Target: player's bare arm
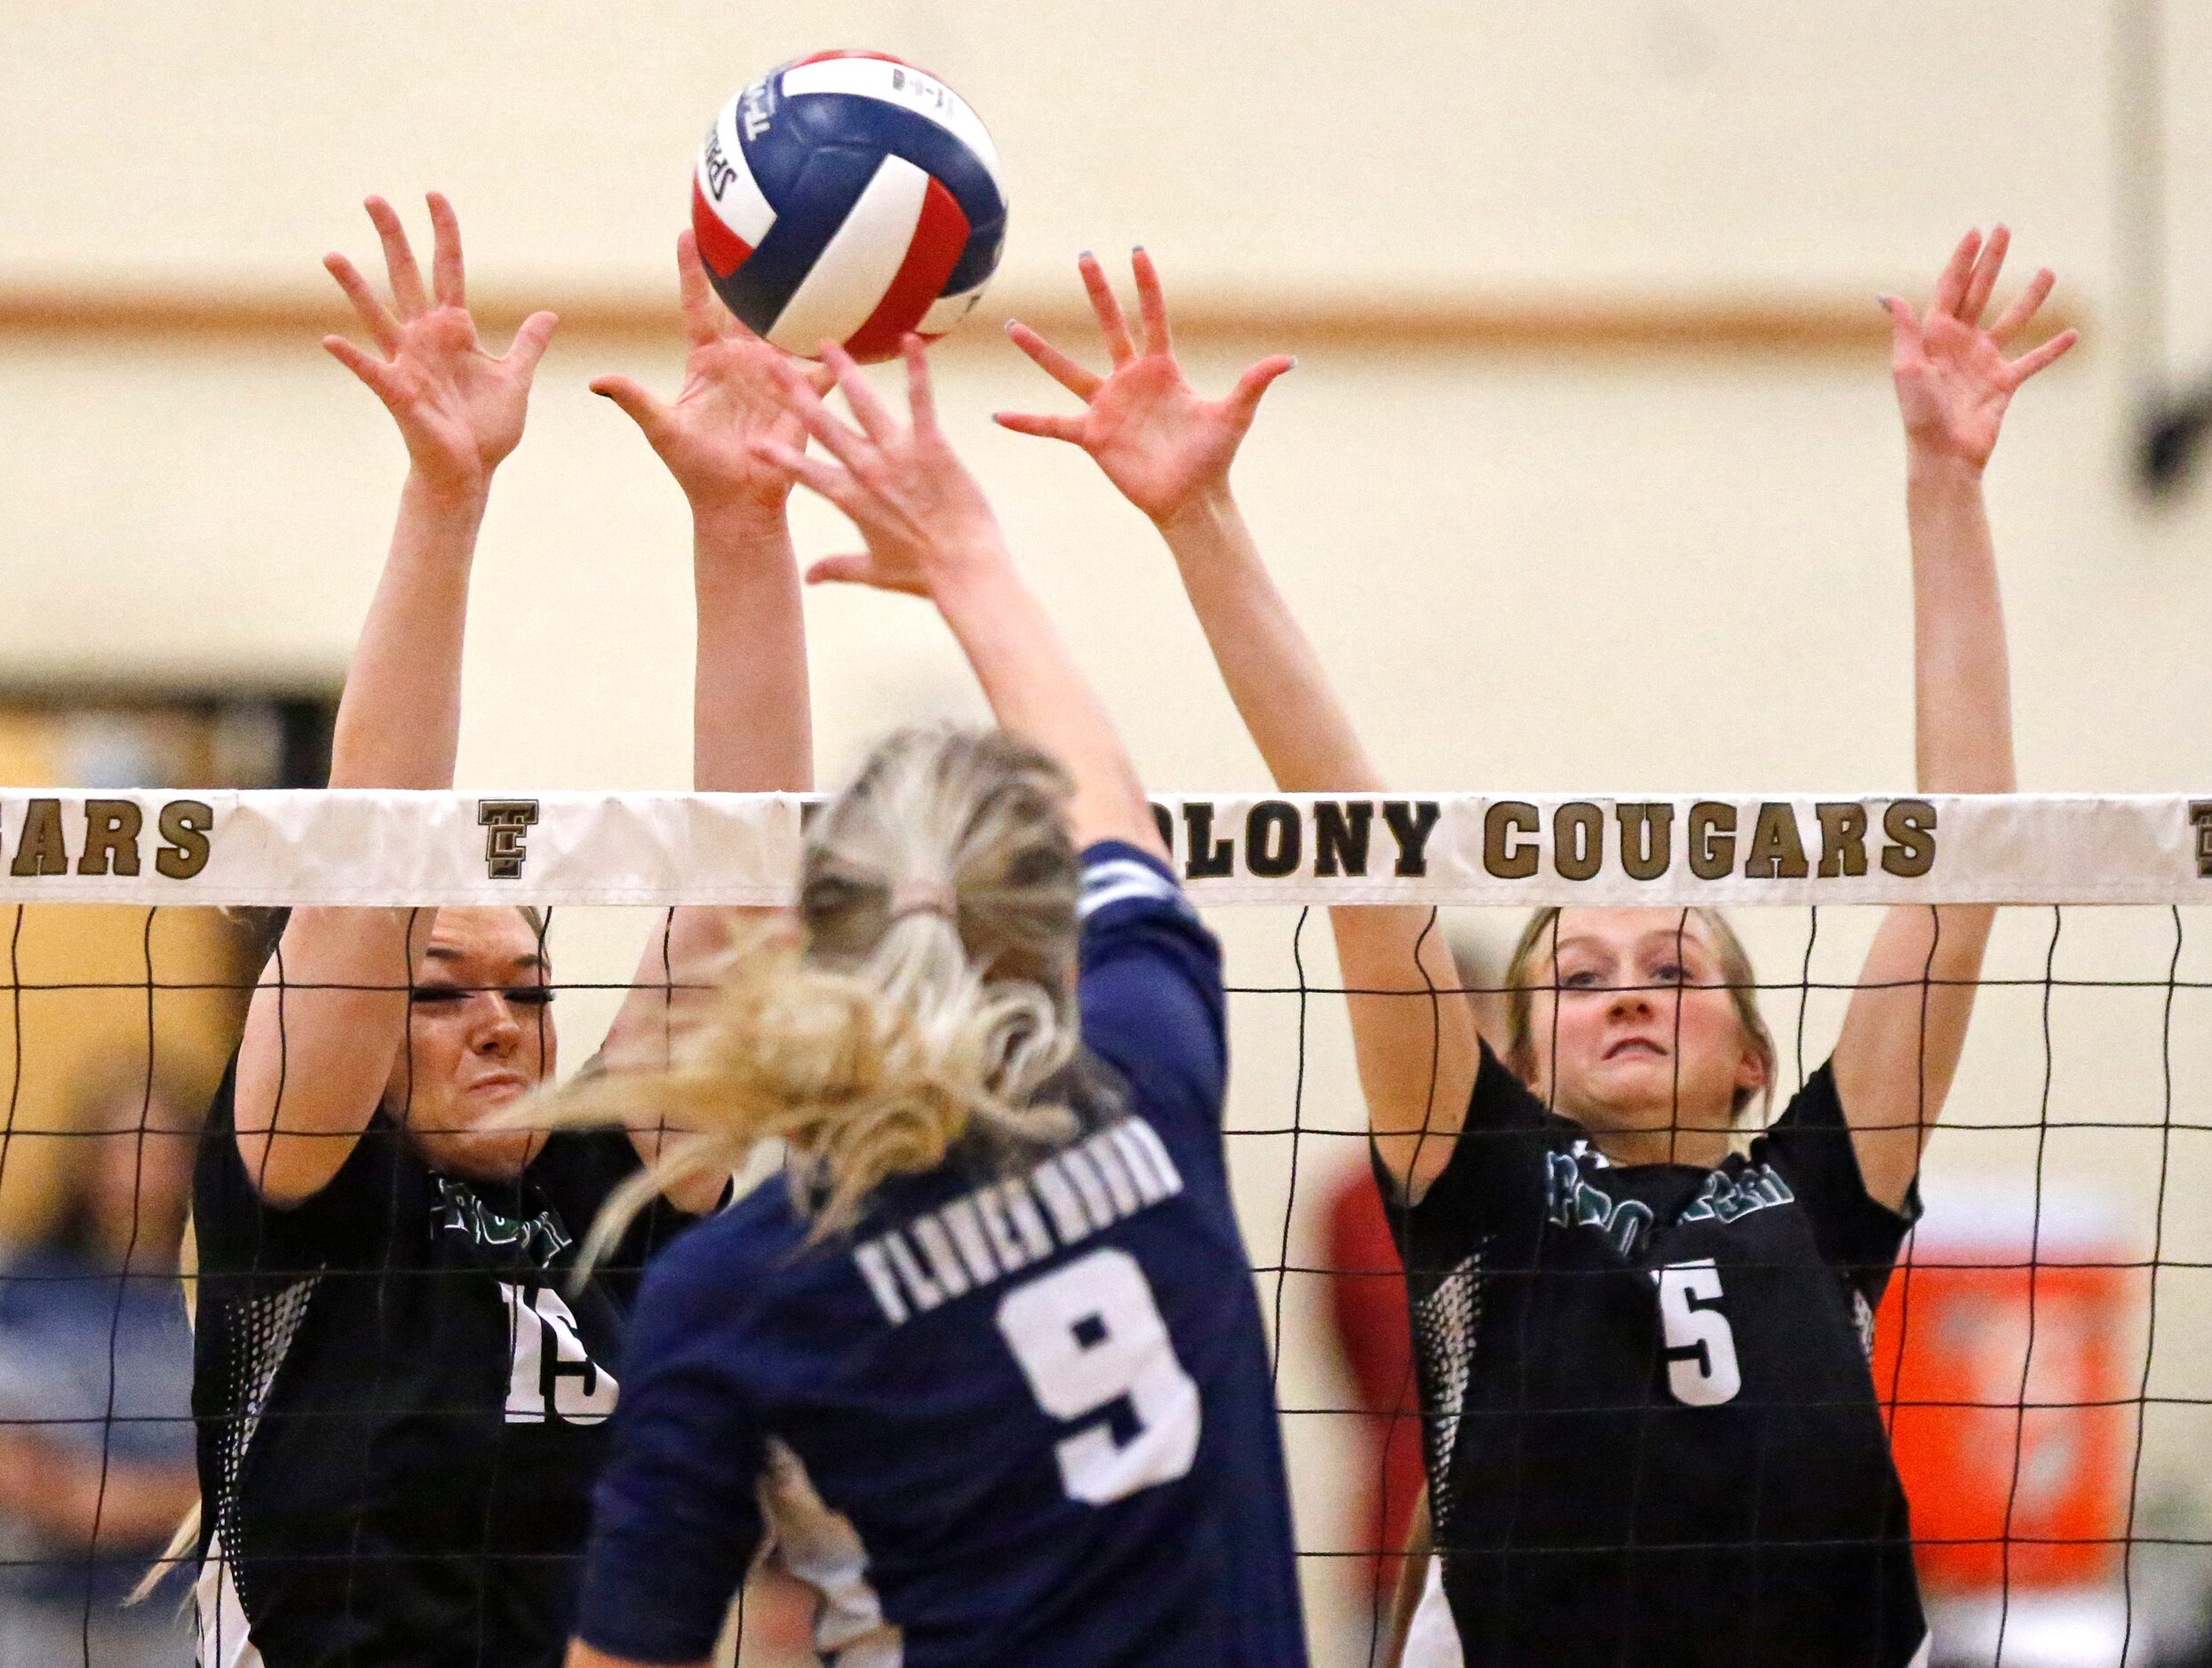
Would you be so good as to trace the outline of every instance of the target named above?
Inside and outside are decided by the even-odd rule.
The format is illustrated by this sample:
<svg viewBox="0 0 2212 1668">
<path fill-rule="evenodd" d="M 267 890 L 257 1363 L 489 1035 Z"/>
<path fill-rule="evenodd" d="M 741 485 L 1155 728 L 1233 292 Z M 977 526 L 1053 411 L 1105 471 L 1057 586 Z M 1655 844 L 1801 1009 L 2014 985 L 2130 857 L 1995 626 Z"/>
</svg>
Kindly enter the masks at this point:
<svg viewBox="0 0 2212 1668">
<path fill-rule="evenodd" d="M 1924 793 L 2010 792 L 2016 784 L 2006 635 L 1994 550 L 1982 481 L 2013 393 L 2073 346 L 2077 333 L 2068 329 L 2013 359 L 2006 349 L 2031 323 L 2056 282 L 2049 269 L 2039 270 L 2011 303 L 1985 322 L 2010 240 L 2001 225 L 1986 239 L 1969 232 L 1956 247 L 1923 314 L 1899 298 L 1883 298 L 1893 322 L 1893 374 L 1906 441 L 1906 504 L 1913 568 L 1916 780 Z M 1895 907 L 1879 927 L 1834 1055 L 1836 1081 L 1869 1193 L 1891 1207 L 1902 1204 L 1960 1060 L 1994 910 L 1983 906 Z"/>
<path fill-rule="evenodd" d="M 1134 336 L 1101 265 L 1086 253 L 1079 266 L 1111 364 L 1101 376 L 1019 322 L 1009 328 L 1016 345 L 1085 406 L 1081 415 L 1000 413 L 1004 427 L 1080 446 L 1165 537 L 1231 696 L 1280 790 L 1294 792 L 1376 793 L 1384 786 L 1312 646 L 1268 572 L 1230 489 L 1230 467 L 1266 390 L 1293 361 L 1278 354 L 1248 367 L 1225 398 L 1209 401 L 1192 389 L 1175 357 L 1164 291 L 1149 253 L 1133 255 L 1142 333 Z M 1480 1058 L 1472 1013 L 1464 1001 L 1418 999 L 1456 987 L 1456 973 L 1429 909 L 1365 906 L 1331 910 L 1345 986 L 1366 993 L 1348 998 L 1358 1069 L 1379 1152 L 1399 1182 L 1417 1196 L 1448 1160 Z"/>
<path fill-rule="evenodd" d="M 786 407 L 776 371 L 786 357 L 740 325 L 712 292 L 691 230 L 676 245 L 680 313 L 688 348 L 683 383 L 673 400 L 663 401 L 630 377 L 606 374 L 590 385 L 630 417 L 685 496 L 693 520 L 696 620 L 693 786 L 697 791 L 807 791 L 814 783 L 808 674 L 800 582 L 786 514 L 792 478 L 757 456 L 752 442 L 767 437 L 803 444 L 804 430 Z M 656 1063 L 681 989 L 707 984 L 715 958 L 728 948 L 735 911 L 688 908 L 673 911 L 643 952 L 633 986 L 605 1040 L 610 1062 L 641 1053 Z M 680 1203 L 696 1209 L 712 1205 L 717 1183 L 695 1180 Z M 657 1156 L 662 1133 L 657 1128 L 632 1131 L 647 1163 Z M 816 369 L 816 385 L 827 387 L 827 374 Z"/>
<path fill-rule="evenodd" d="M 601 1651 L 578 1640 L 572 1642 L 566 1661 L 567 1668 L 708 1668 L 706 1659 L 686 1664 L 648 1664 L 638 1663 L 633 1659 L 615 1656 Z"/>
<path fill-rule="evenodd" d="M 807 427 L 836 462 L 808 457 L 784 441 L 764 441 L 760 451 L 848 515 L 865 541 L 863 552 L 816 561 L 808 577 L 926 595 L 935 603 L 963 649 L 1000 725 L 1054 755 L 1074 780 L 1070 815 L 1078 846 L 1113 838 L 1165 855 L 1143 790 L 1111 720 L 1069 654 L 1057 629 L 1018 576 L 991 506 L 938 425 L 927 364 L 919 338 L 909 337 L 904 346 L 910 414 L 904 425 L 879 401 L 843 351 L 826 344 L 824 352 L 858 426 L 837 419 L 795 370 L 784 371 L 785 393 Z"/>
<path fill-rule="evenodd" d="M 451 786 L 459 719 L 461 660 L 470 568 L 494 473 L 521 438 L 532 378 L 557 321 L 549 312 L 527 318 L 503 357 L 481 346 L 467 306 L 459 226 L 450 203 L 435 192 L 427 199 L 434 246 L 427 285 L 397 212 L 380 197 L 366 204 L 383 248 L 390 298 L 387 304 L 345 255 L 330 254 L 324 264 L 350 301 L 373 346 L 330 336 L 323 346 L 382 401 L 400 429 L 410 463 L 388 556 L 346 681 L 336 724 L 330 786 L 339 788 L 441 789 Z M 237 1137 L 244 1166 L 270 1202 L 289 1205 L 316 1193 L 337 1172 L 376 1108 L 405 1035 L 411 974 L 432 918 L 427 912 L 322 908 L 296 911 L 251 1005 L 238 1063 Z"/>
</svg>

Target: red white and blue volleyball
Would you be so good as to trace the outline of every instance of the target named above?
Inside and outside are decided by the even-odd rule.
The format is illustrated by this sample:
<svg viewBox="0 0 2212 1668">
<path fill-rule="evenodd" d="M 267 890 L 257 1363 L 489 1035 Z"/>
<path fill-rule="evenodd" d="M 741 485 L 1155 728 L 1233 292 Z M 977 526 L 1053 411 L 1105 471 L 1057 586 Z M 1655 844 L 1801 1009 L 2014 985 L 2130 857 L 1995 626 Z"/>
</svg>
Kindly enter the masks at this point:
<svg viewBox="0 0 2212 1668">
<path fill-rule="evenodd" d="M 691 212 L 701 257 L 717 292 L 737 318 L 760 336 L 795 354 L 816 357 L 824 341 L 836 341 L 862 362 L 893 357 L 908 331 L 931 340 L 953 328 L 973 309 L 999 261 L 1007 216 L 996 150 L 974 109 L 942 81 L 892 56 L 865 52 L 825 52 L 784 64 L 744 89 L 720 114 L 698 156 Z"/>
</svg>

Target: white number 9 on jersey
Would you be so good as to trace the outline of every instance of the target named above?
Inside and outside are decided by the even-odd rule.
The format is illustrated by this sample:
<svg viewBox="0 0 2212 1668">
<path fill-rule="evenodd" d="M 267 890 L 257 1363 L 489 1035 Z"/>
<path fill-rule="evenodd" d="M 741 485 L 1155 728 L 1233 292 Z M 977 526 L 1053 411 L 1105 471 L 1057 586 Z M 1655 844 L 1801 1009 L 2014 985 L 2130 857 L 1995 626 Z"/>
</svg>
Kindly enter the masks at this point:
<svg viewBox="0 0 2212 1668">
<path fill-rule="evenodd" d="M 1054 1448 L 1065 1491 L 1072 1499 L 1101 1505 L 1188 1473 L 1197 1455 L 1201 1423 L 1198 1387 L 1182 1369 L 1145 1275 L 1133 1256 L 1105 1247 L 1011 1291 L 999 1305 L 996 1322 L 1043 1411 L 1058 1420 L 1102 1417 Z M 1113 1404 L 1126 1401 L 1138 1428 L 1126 1442 L 1117 1442 L 1108 1414 Z"/>
</svg>

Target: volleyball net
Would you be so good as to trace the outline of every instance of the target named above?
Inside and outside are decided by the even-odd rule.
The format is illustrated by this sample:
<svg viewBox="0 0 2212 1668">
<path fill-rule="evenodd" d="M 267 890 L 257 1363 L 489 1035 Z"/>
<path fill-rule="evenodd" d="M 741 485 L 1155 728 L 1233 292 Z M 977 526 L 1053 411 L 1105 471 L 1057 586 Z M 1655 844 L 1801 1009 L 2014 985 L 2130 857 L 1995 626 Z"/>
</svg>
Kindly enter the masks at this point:
<svg viewBox="0 0 2212 1668">
<path fill-rule="evenodd" d="M 1316 1661 L 1380 1661 L 1387 1600 L 1419 1488 L 1421 1426 L 1402 1279 L 1370 1176 L 1364 1112 L 1325 908 L 1390 903 L 1428 906 L 1460 969 L 1456 984 L 1404 997 L 1496 1011 L 1508 953 L 1531 909 L 1548 906 L 1723 907 L 1749 950 L 1786 1099 L 1831 1050 L 1882 908 L 2001 904 L 1964 1060 L 1922 1171 L 1927 1209 L 1882 1303 L 1873 1354 L 1942 1662 L 2184 1663 L 2203 1632 L 2212 1568 L 2212 800 L 2177 796 L 1408 795 L 1160 797 L 1155 814 L 1190 897 L 1224 941 L 1231 997 L 1231 1179 L 1274 1347 Z M 195 1130 L 240 1026 L 275 909 L 524 904 L 541 911 L 564 1070 L 582 1065 L 637 976 L 641 953 L 666 909 L 788 902 L 809 801 L 789 796 L 201 792 L 0 794 L 0 900 L 8 1107 L 0 1147 L 0 1473 L 21 1478 L 0 1545 L 0 1629 L 51 1630 L 44 1662 L 123 1662 L 124 1643 L 171 1627 L 189 1569 L 134 1611 L 119 1605 L 190 1493 L 189 1343 L 168 1316 Z M 756 1579 L 733 1648 L 747 1668 L 811 1662 L 807 1604 L 771 1573 Z"/>
</svg>

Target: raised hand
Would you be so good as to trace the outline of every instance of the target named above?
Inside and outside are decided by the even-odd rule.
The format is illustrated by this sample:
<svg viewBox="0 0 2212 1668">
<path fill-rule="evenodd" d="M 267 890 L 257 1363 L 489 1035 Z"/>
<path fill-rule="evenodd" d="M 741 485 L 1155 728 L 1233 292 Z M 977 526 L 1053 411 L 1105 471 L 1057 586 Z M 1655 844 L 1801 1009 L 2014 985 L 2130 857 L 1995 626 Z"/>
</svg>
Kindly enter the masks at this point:
<svg viewBox="0 0 2212 1668">
<path fill-rule="evenodd" d="M 2016 359 L 2007 360 L 2003 346 L 2032 320 L 2056 283 L 2050 269 L 2040 269 L 2013 302 L 1985 329 L 1981 322 L 1998 280 L 2009 245 L 2009 231 L 2000 224 L 1985 242 L 1977 230 L 1963 236 L 1944 270 L 1927 313 L 1919 315 L 1899 297 L 1881 298 L 1893 321 L 1893 377 L 1909 442 L 1925 455 L 1950 458 L 1980 471 L 1993 452 L 2009 400 L 2022 384 L 2062 356 L 2079 339 L 2076 330 L 2065 330 Z"/>
<path fill-rule="evenodd" d="M 807 455 L 784 440 L 764 437 L 752 443 L 760 458 L 825 497 L 852 520 L 866 544 L 865 552 L 825 558 L 809 566 L 808 583 L 841 582 L 920 595 L 935 595 L 941 583 L 967 560 L 1004 559 L 1004 543 L 991 506 L 938 428 L 928 369 L 921 340 L 910 334 L 902 345 L 908 378 L 909 423 L 903 427 L 863 377 L 855 361 L 834 344 L 825 343 L 822 356 L 858 423 L 857 428 L 833 417 L 808 381 L 788 361 L 777 367 L 787 405 L 836 463 Z"/>
<path fill-rule="evenodd" d="M 1212 489 L 1225 484 L 1231 462 L 1268 386 L 1295 362 L 1285 355 L 1271 356 L 1246 369 L 1225 399 L 1208 401 L 1191 388 L 1174 356 L 1164 298 L 1155 266 L 1144 249 L 1132 255 L 1144 338 L 1140 351 L 1100 263 L 1087 252 L 1079 258 L 1079 269 L 1110 358 L 1112 369 L 1102 378 L 1022 323 L 1010 322 L 1007 330 L 1017 346 L 1054 379 L 1086 402 L 1080 417 L 1000 412 L 994 420 L 1010 430 L 1076 443 L 1091 455 L 1119 491 L 1158 524 L 1167 523 Z"/>
<path fill-rule="evenodd" d="M 792 482 L 791 473 L 764 460 L 752 446 L 756 440 L 775 440 L 791 447 L 804 445 L 805 427 L 787 402 L 778 369 L 788 357 L 745 329 L 715 297 L 699 257 L 694 234 L 688 228 L 679 235 L 677 250 L 680 304 L 688 349 L 683 384 L 674 401 L 662 402 L 630 377 L 604 375 L 589 385 L 632 417 L 697 512 L 750 511 L 780 516 Z M 832 377 L 825 367 L 811 369 L 815 392 L 826 393 Z"/>
<path fill-rule="evenodd" d="M 345 292 L 379 350 L 371 354 L 338 335 L 325 338 L 322 346 L 375 393 L 398 422 L 415 472 L 426 485 L 442 494 L 480 493 L 521 436 L 532 377 L 558 320 L 547 311 L 526 318 L 504 357 L 495 359 L 482 349 L 466 305 L 462 250 L 457 218 L 448 199 L 434 191 L 426 198 L 434 234 L 431 290 L 427 294 L 405 230 L 387 201 L 372 195 L 365 205 L 383 246 L 393 306 L 386 307 L 345 255 L 330 253 L 323 264 Z"/>
</svg>

